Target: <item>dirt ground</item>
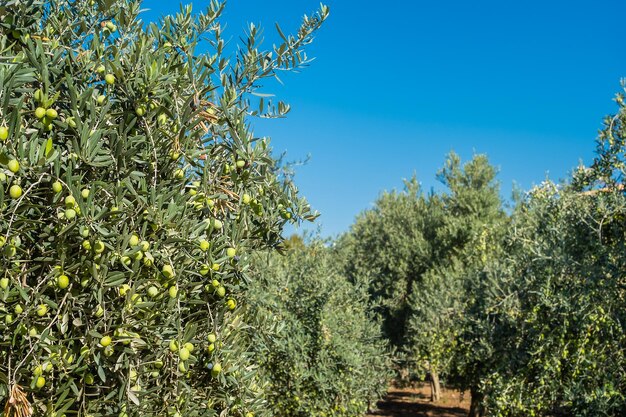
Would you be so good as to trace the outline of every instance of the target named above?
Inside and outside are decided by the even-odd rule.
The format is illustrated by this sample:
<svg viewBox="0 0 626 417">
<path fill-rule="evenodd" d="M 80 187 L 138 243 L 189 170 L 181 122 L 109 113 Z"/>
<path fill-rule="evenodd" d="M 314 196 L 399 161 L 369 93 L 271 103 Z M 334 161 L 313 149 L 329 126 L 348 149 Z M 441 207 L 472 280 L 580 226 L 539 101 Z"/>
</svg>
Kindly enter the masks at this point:
<svg viewBox="0 0 626 417">
<path fill-rule="evenodd" d="M 460 391 L 443 389 L 441 400 L 436 403 L 430 402 L 430 389 L 428 384 L 417 388 L 402 388 L 390 387 L 386 398 L 378 403 L 378 409 L 367 416 L 375 417 L 466 417 L 469 410 L 470 402 L 470 395 L 468 391 L 462 399 Z"/>
</svg>

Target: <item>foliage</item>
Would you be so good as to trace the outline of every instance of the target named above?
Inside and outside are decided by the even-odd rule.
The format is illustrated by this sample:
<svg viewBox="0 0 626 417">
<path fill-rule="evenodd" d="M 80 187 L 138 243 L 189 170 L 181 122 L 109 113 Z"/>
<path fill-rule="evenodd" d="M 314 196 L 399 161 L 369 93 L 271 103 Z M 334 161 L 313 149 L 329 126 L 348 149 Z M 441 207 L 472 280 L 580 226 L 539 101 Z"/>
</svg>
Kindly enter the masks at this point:
<svg viewBox="0 0 626 417">
<path fill-rule="evenodd" d="M 432 250 L 432 263 L 419 283 L 415 283 L 409 302 L 411 309 L 408 328 L 410 345 L 416 356 L 427 361 L 432 371 L 437 370 L 449 375 L 451 369 L 465 306 L 470 296 L 466 293 L 468 272 L 481 267 L 490 254 L 492 248 L 488 243 L 491 235 L 496 234 L 501 228 L 505 217 L 501 207 L 498 184 L 495 180 L 496 172 L 484 155 L 478 155 L 462 166 L 459 156 L 451 153 L 439 175 L 440 180 L 449 189 L 448 193 L 431 196 L 429 215 L 436 231 L 430 242 Z"/>
<path fill-rule="evenodd" d="M 356 284 L 367 287 L 376 313 L 383 319 L 383 332 L 395 348 L 405 346 L 406 322 L 409 311 L 407 302 L 413 284 L 427 269 L 431 258 L 430 237 L 433 233 L 428 217 L 429 209 L 429 201 L 422 193 L 416 178 L 405 183 L 406 188 L 404 192 L 385 192 L 377 200 L 373 209 L 361 213 L 349 232 L 342 237 L 338 244 L 338 257 L 343 260 L 343 268 L 348 278 Z"/>
<path fill-rule="evenodd" d="M 601 196 L 586 196 L 570 189 L 561 189 L 548 183 L 534 190 L 515 215 L 504 251 L 506 258 L 492 266 L 490 284 L 498 286 L 490 290 L 488 307 L 482 313 L 483 319 L 493 323 L 491 330 L 491 354 L 486 359 L 489 366 L 483 370 L 482 381 L 488 414 L 514 416 L 540 415 L 587 416 L 624 414 L 624 342 L 623 284 L 619 272 L 624 263 L 623 228 L 619 223 L 626 207 L 623 195 Z"/>
<path fill-rule="evenodd" d="M 598 139 L 598 154 L 590 168 L 580 167 L 574 174 L 571 184 L 560 186 L 547 182 L 533 189 L 516 209 L 499 259 L 492 261 L 486 270 L 486 283 L 477 303 L 483 307 L 470 309 L 470 317 L 483 329 L 484 356 L 476 355 L 482 366 L 478 367 L 488 415 L 520 416 L 536 415 L 575 416 L 617 416 L 626 414 L 625 384 L 626 362 L 624 355 L 626 344 L 623 271 L 626 262 L 624 245 L 626 206 L 622 183 L 625 109 L 619 95 L 620 109 L 617 116 L 608 118 L 606 127 Z"/>
<path fill-rule="evenodd" d="M 141 2 L 132 0 L 51 1 L 7 1 L 0 6 L 0 350 L 0 400 L 9 402 L 11 412 L 26 411 L 30 400 L 36 415 L 60 416 L 161 415 L 241 415 L 262 410 L 263 403 L 250 381 L 258 377 L 249 365 L 240 311 L 246 297 L 248 255 L 278 245 L 284 223 L 314 217 L 289 181 L 279 175 L 267 141 L 255 138 L 249 126 L 249 116 L 281 117 L 289 106 L 251 99 L 263 78 L 274 77 L 278 71 L 302 67 L 308 62 L 303 50 L 329 13 L 326 7 L 305 20 L 295 36 L 285 36 L 272 52 L 259 49 L 259 29 L 251 26 L 235 56 L 227 55 L 219 19 L 224 6 L 213 0 L 205 13 L 192 15 L 190 6 L 149 26 L 139 20 Z M 210 334 L 219 339 L 211 350 Z"/>
<path fill-rule="evenodd" d="M 280 323 L 277 338 L 263 338 L 257 344 L 267 384 L 266 390 L 271 409 L 276 416 L 362 416 L 386 390 L 389 376 L 389 361 L 386 344 L 381 337 L 379 325 L 367 311 L 367 294 L 363 289 L 348 282 L 339 272 L 330 250 L 317 241 L 305 246 L 301 242 L 295 245 L 283 256 L 274 255 L 259 259 L 255 266 L 258 271 L 251 303 L 253 315 L 268 323 Z"/>
<path fill-rule="evenodd" d="M 486 255 L 488 235 L 504 219 L 495 178 L 495 169 L 489 165 L 486 157 L 479 155 L 463 166 L 459 157 L 452 152 L 438 176 L 450 193 L 423 195 L 415 178 L 407 183 L 405 192 L 383 193 L 373 209 L 363 213 L 341 243 L 347 274 L 356 282 L 369 282 L 370 293 L 375 310 L 385 319 L 386 336 L 406 355 L 413 371 L 423 378 L 428 371 L 436 378 L 438 372 L 446 373 L 451 369 L 457 335 L 466 300 L 464 281 L 465 272 L 484 261 Z"/>
</svg>

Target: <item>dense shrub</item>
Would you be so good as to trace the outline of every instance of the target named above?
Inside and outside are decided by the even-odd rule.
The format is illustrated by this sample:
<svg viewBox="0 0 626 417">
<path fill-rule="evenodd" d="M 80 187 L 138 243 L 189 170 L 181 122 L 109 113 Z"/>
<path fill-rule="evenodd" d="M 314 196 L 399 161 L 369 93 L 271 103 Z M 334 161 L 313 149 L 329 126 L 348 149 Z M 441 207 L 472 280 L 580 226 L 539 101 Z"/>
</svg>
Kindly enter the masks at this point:
<svg viewBox="0 0 626 417">
<path fill-rule="evenodd" d="M 492 314 L 503 315 L 506 326 L 497 326 L 494 342 L 498 343 L 498 359 L 484 381 L 490 413 L 516 416 L 537 415 L 589 416 L 606 415 L 623 415 L 626 411 L 623 395 L 626 370 L 624 351 L 626 344 L 624 296 L 621 273 L 624 269 L 624 228 L 621 219 L 626 213 L 626 201 L 622 195 L 585 196 L 568 189 L 558 189 L 554 184 L 547 184 L 534 190 L 516 217 L 509 238 L 508 249 L 512 255 L 499 271 L 500 279 L 510 283 L 501 304 L 493 303 Z M 510 329 L 512 319 L 516 330 L 504 332 L 501 328 Z"/>
<path fill-rule="evenodd" d="M 622 96 L 618 94 L 619 114 L 608 119 L 598 141 L 598 153 L 591 167 L 580 167 L 568 183 L 561 185 L 548 182 L 534 188 L 517 206 L 499 256 L 487 264 L 482 274 L 483 282 L 467 315 L 468 324 L 461 344 L 479 346 L 467 349 L 475 359 L 465 371 L 480 384 L 484 402 L 475 415 L 514 416 L 621 416 L 626 414 L 626 378 L 626 327 L 624 273 L 626 262 L 624 239 L 626 235 L 626 198 L 623 187 L 623 155 L 626 138 L 624 129 L 625 113 Z"/>
<path fill-rule="evenodd" d="M 259 259 L 255 264 L 258 273 L 252 298 L 253 313 L 262 321 L 276 324 L 277 337 L 258 341 L 258 348 L 267 384 L 267 394 L 271 410 L 277 416 L 362 416 L 386 390 L 389 376 L 389 361 L 387 347 L 380 334 L 380 326 L 368 312 L 367 295 L 363 289 L 348 282 L 338 271 L 332 253 L 318 241 L 307 245 L 292 245 L 285 256 L 274 255 Z"/>
</svg>

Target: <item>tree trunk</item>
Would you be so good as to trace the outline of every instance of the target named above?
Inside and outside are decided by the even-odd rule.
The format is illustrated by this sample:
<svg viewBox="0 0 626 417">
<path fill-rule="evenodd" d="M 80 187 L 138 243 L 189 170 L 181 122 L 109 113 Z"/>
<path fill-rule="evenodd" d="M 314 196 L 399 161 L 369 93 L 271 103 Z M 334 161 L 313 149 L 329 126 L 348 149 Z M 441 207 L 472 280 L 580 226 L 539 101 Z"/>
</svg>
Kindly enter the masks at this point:
<svg viewBox="0 0 626 417">
<path fill-rule="evenodd" d="M 484 417 L 485 413 L 484 407 L 483 403 L 484 397 L 477 389 L 473 388 L 471 390 L 471 404 L 469 413 L 467 417 Z"/>
<path fill-rule="evenodd" d="M 435 368 L 430 363 L 429 365 L 431 393 L 431 401 L 435 402 L 440 400 L 441 396 L 441 388 L 439 379 L 438 374 Z"/>
</svg>

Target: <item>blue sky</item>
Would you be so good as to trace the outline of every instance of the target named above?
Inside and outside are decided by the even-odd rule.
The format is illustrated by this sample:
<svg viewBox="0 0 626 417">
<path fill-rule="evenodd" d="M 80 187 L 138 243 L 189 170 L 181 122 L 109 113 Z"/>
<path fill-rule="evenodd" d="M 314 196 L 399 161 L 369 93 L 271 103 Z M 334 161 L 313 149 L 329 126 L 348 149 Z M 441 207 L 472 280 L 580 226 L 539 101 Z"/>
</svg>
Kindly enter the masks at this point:
<svg viewBox="0 0 626 417">
<path fill-rule="evenodd" d="M 612 98 L 620 89 L 619 79 L 626 77 L 626 44 L 622 41 L 626 4 L 623 0 L 571 1 L 552 0 L 516 2 L 451 0 L 446 2 L 397 0 L 382 2 L 349 0 L 329 0 L 331 15 L 308 52 L 317 59 L 299 74 L 281 77 L 285 85 L 268 83 L 262 92 L 273 93 L 293 107 L 286 119 L 254 122 L 257 136 L 270 136 L 276 153 L 287 151 L 287 159 L 296 160 L 311 156 L 309 163 L 297 169 L 296 183 L 315 209 L 323 214 L 316 225 L 324 236 L 332 236 L 347 230 L 357 214 L 370 207 L 382 190 L 402 187 L 402 179 L 416 175 L 426 189 L 439 189 L 435 176 L 449 151 L 454 150 L 467 160 L 475 153 L 485 153 L 499 170 L 503 197 L 510 197 L 513 182 L 525 190 L 547 178 L 555 180 L 563 179 L 580 160 L 589 163 L 593 157 L 596 136 L 604 116 L 617 110 Z M 236 41 L 249 21 L 264 26 L 268 48 L 276 39 L 274 23 L 279 22 L 285 31 L 296 29 L 303 14 L 312 12 L 320 2 L 305 0 L 230 0 L 222 20 L 227 24 L 226 35 Z M 146 21 L 177 10 L 178 2 L 150 0 L 144 2 Z M 207 2 L 193 1 L 195 10 L 202 10 Z"/>
</svg>

